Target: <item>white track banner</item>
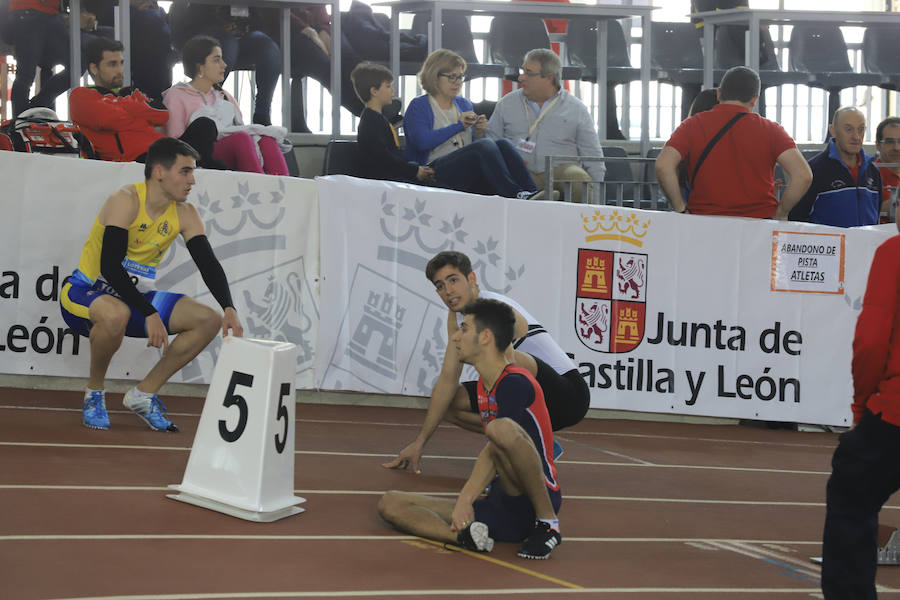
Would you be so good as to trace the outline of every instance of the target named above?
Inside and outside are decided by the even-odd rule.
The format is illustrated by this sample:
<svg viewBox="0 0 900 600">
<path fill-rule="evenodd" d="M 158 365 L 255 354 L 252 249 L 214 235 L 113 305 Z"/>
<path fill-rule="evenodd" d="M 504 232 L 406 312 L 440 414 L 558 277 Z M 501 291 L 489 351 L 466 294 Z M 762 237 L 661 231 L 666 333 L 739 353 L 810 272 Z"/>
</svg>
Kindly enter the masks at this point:
<svg viewBox="0 0 900 600">
<path fill-rule="evenodd" d="M 457 249 L 470 256 L 481 289 L 505 293 L 525 306 L 569 352 L 591 389 L 592 407 L 627 410 L 841 425 L 849 425 L 851 392 L 850 358 L 852 337 L 874 249 L 895 232 L 876 228 L 846 229 L 751 219 L 692 216 L 609 207 L 520 201 L 343 177 L 318 178 L 322 234 L 321 325 L 317 348 L 317 385 L 323 388 L 427 396 L 440 370 L 446 339 L 446 309 L 423 274 L 426 261 L 440 250 Z"/>
<path fill-rule="evenodd" d="M 1 203 L 8 228 L 0 243 L 0 369 L 3 373 L 87 377 L 89 352 L 87 338 L 76 338 L 61 319 L 57 298 L 62 281 L 75 267 L 92 222 L 106 198 L 120 186 L 144 179 L 142 164 L 126 164 L 4 152 L 0 158 L 0 180 L 4 181 Z M 318 199 L 314 181 L 243 173 L 197 170 L 197 182 L 189 199 L 198 209 L 206 227 L 206 233 L 229 278 L 233 299 L 248 337 L 287 341 L 298 345 L 297 387 L 311 388 L 314 383 L 314 352 L 318 321 Z M 157 288 L 183 293 L 220 310 L 202 280 L 181 238 L 170 249 L 158 273 Z M 158 350 L 146 348 L 143 341 L 126 340 L 111 364 L 110 378 L 140 379 L 159 358 Z M 171 380 L 179 382 L 208 383 L 221 341 L 220 337 Z"/>
<path fill-rule="evenodd" d="M 529 309 L 571 355 L 591 389 L 594 408 L 843 425 L 849 424 L 851 342 L 874 250 L 895 231 L 882 228 L 841 229 L 796 223 L 683 215 L 600 206 L 512 200 L 340 176 L 311 180 L 200 170 L 190 199 L 199 209 L 211 243 L 229 276 L 234 300 L 248 337 L 290 342 L 298 345 L 297 387 L 428 396 L 440 369 L 446 342 L 446 309 L 423 274 L 426 262 L 438 251 L 456 248 L 470 255 L 481 288 L 509 295 Z M 68 332 L 57 305 L 59 285 L 75 266 L 93 218 L 112 190 L 143 178 L 141 166 L 6 152 L 0 161 L 3 215 L 10 224 L 0 246 L 0 373 L 87 377 L 88 341 Z M 181 240 L 171 248 L 158 274 L 158 287 L 187 294 L 216 307 Z M 110 378 L 140 379 L 159 356 L 140 341 L 126 340 L 110 367 Z M 208 384 L 220 344 L 219 338 L 172 380 Z"/>
</svg>

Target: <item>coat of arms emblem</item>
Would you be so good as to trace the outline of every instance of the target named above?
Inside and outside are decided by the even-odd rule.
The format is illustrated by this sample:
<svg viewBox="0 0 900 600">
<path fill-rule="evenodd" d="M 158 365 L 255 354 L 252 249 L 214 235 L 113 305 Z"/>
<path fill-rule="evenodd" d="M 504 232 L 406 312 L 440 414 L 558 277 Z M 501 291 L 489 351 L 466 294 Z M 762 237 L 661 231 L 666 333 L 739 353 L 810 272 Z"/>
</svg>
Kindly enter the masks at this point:
<svg viewBox="0 0 900 600">
<path fill-rule="evenodd" d="M 594 351 L 608 353 L 626 353 L 637 347 L 644 337 L 645 327 L 648 255 L 644 254 L 588 249 L 578 249 L 576 301 L 574 324 L 578 338 L 585 346 Z"/>
</svg>

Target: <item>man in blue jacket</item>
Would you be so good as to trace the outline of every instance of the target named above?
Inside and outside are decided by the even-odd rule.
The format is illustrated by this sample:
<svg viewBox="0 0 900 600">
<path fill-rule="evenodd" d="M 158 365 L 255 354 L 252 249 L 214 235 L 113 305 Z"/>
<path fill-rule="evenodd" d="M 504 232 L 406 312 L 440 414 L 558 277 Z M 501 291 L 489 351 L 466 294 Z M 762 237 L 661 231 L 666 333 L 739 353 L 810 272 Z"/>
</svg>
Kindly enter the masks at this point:
<svg viewBox="0 0 900 600">
<path fill-rule="evenodd" d="M 862 148 L 866 125 L 865 115 L 855 107 L 843 107 L 836 111 L 829 129 L 832 138 L 824 151 L 809 160 L 809 164 L 813 174 L 813 180 L 805 195 L 789 214 L 790 221 L 806 221 L 821 224 L 845 227 L 871 225 L 879 223 L 881 176 L 873 157 L 866 155 Z"/>
</svg>

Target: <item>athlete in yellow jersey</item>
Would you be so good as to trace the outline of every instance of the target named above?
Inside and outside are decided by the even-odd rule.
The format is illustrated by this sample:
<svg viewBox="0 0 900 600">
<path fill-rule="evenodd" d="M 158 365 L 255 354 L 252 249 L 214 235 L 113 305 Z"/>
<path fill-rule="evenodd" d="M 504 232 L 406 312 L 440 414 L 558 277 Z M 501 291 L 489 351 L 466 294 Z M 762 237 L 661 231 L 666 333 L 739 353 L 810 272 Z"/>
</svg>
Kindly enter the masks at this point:
<svg viewBox="0 0 900 600">
<path fill-rule="evenodd" d="M 109 197 L 95 220 L 77 268 L 64 284 L 60 299 L 62 316 L 73 331 L 89 337 L 91 350 L 90 373 L 83 411 L 83 425 L 98 429 L 108 429 L 110 424 L 105 404 L 104 380 L 110 362 L 125 336 L 148 338 L 147 345 L 162 349 L 162 357 L 141 382 L 126 393 L 123 403 L 155 430 L 177 432 L 177 428 L 166 416 L 166 410 L 157 396 L 158 390 L 173 374 L 189 362 L 221 331 L 242 337 L 243 330 L 233 305 L 227 279 L 206 238 L 202 221 L 195 207 L 186 201 L 194 181 L 194 171 L 199 155 L 191 146 L 177 139 L 163 138 L 150 145 L 145 165 L 145 181 L 120 188 Z M 157 268 L 164 254 L 180 232 L 208 288 L 224 310 L 224 316 L 184 295 L 153 289 Z M 169 334 L 177 334 L 170 345 Z"/>
</svg>

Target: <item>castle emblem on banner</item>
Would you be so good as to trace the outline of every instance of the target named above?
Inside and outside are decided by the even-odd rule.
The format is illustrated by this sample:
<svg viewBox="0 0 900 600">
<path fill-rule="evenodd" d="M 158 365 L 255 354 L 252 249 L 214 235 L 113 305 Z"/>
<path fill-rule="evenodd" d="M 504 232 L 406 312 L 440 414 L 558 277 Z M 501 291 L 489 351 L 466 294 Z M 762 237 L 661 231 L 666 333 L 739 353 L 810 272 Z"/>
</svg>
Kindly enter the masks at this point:
<svg viewBox="0 0 900 600">
<path fill-rule="evenodd" d="M 647 270 L 648 258 L 646 254 L 640 254 L 581 248 L 578 252 L 575 327 L 578 338 L 585 346 L 594 351 L 608 353 L 622 353 L 631 351 L 638 346 L 644 337 L 646 308 Z"/>
<path fill-rule="evenodd" d="M 574 325 L 579 340 L 590 350 L 607 353 L 626 353 L 637 347 L 644 338 L 645 328 L 648 254 L 581 248 L 578 252 Z M 597 210 L 591 215 L 582 214 L 582 224 L 586 233 L 585 242 L 604 240 L 624 242 L 641 248 L 651 220 L 641 221 L 637 213 Z"/>
</svg>

